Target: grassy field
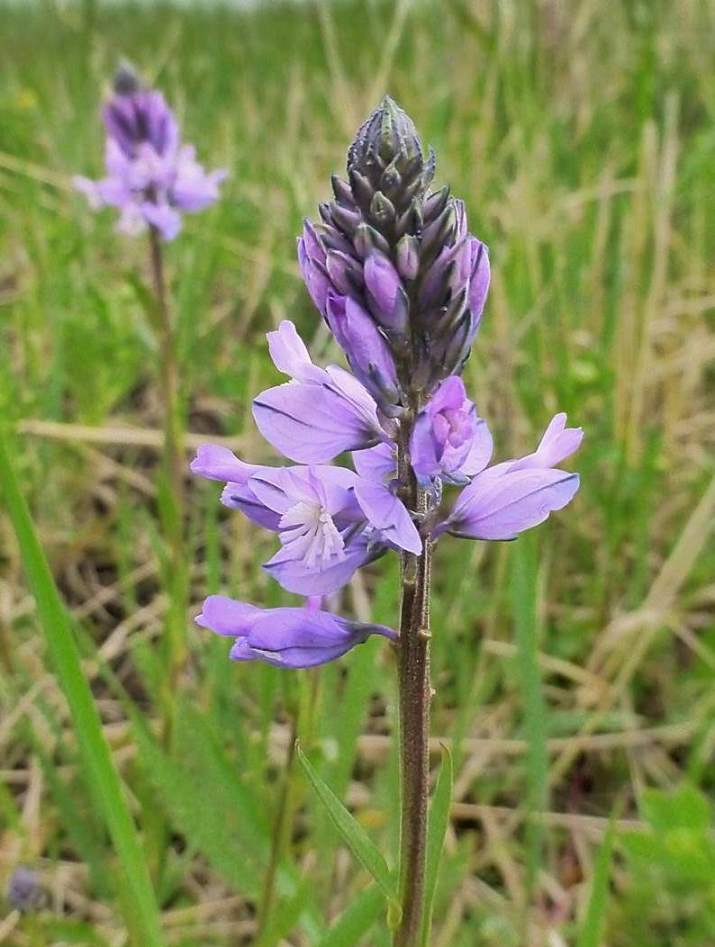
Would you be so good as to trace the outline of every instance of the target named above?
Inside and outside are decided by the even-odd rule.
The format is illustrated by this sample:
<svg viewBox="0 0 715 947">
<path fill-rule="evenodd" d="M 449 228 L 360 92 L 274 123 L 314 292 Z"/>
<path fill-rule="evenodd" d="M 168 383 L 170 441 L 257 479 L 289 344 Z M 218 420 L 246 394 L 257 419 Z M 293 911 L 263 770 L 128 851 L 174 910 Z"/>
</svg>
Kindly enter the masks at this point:
<svg viewBox="0 0 715 947">
<path fill-rule="evenodd" d="M 386 89 L 408 110 L 439 156 L 437 178 L 466 200 L 472 228 L 491 248 L 493 283 L 481 333 L 464 377 L 493 429 L 499 458 L 529 450 L 556 409 L 587 431 L 577 462 L 583 485 L 573 506 L 514 544 L 445 544 L 435 562 L 434 705 L 435 767 L 441 741 L 452 740 L 456 793 L 435 906 L 434 947 L 698 947 L 715 943 L 715 712 L 714 381 L 715 238 L 715 9 L 703 0 L 556 0 L 266 6 L 247 12 L 46 2 L 2 10 L 0 73 L 0 419 L 11 431 L 14 465 L 72 624 L 161 910 L 162 943 L 187 947 L 248 944 L 305 947 L 387 947 L 382 901 L 339 838 L 289 751 L 296 732 L 316 767 L 394 864 L 397 818 L 394 663 L 389 650 L 371 641 L 334 666 L 299 674 L 228 663 L 225 644 L 191 624 L 201 598 L 216 590 L 268 605 L 289 601 L 259 570 L 274 541 L 219 505 L 213 484 L 190 482 L 186 532 L 191 566 L 181 674 L 169 673 L 170 580 L 160 524 L 166 494 L 159 472 L 161 426 L 156 345 L 144 302 L 147 244 L 115 235 L 111 213 L 92 216 L 70 187 L 71 175 L 100 173 L 103 141 L 97 111 L 118 57 L 125 54 L 165 91 L 205 163 L 231 169 L 220 204 L 193 219 L 166 254 L 179 333 L 183 408 L 189 445 L 223 434 L 250 460 L 271 458 L 252 427 L 249 399 L 276 379 L 263 337 L 281 318 L 293 318 L 319 358 L 336 357 L 298 276 L 294 243 L 304 215 L 314 216 L 358 124 Z M 0 943 L 16 946 L 147 944 L 135 930 L 136 906 L 119 870 L 26 581 L 16 537 L 4 514 L 0 524 L 0 887 L 20 864 L 36 870 L 44 905 L 21 914 L 0 897 Z M 345 595 L 344 610 L 394 624 L 397 570 L 379 563 Z"/>
</svg>

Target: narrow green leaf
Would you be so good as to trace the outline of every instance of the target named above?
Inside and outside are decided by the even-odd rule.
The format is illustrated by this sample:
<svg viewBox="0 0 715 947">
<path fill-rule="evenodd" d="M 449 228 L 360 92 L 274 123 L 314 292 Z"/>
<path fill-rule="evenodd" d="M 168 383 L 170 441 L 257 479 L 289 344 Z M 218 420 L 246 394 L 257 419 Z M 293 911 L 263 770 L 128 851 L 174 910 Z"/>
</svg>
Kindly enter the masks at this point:
<svg viewBox="0 0 715 947">
<path fill-rule="evenodd" d="M 124 875 L 124 885 L 130 900 L 127 926 L 141 937 L 141 947 L 158 947 L 162 944 L 158 908 L 137 831 L 123 794 L 121 784 L 102 730 L 101 721 L 81 665 L 78 647 L 67 616 L 12 467 L 2 431 L 0 431 L 0 484 L 18 543 L 28 583 L 36 601 L 38 616 L 57 675 L 70 709 L 84 766 L 119 859 Z"/>
<path fill-rule="evenodd" d="M 612 820 L 606 832 L 597 856 L 588 904 L 583 922 L 579 932 L 576 947 L 599 947 L 608 901 L 608 888 L 613 852 L 615 836 L 615 828 Z"/>
<path fill-rule="evenodd" d="M 367 712 L 371 690 L 374 686 L 374 673 L 376 648 L 369 646 L 357 649 L 348 665 L 343 692 L 336 695 L 340 702 L 340 709 L 335 715 L 335 737 L 338 749 L 337 756 L 330 770 L 330 781 L 338 798 L 343 798 L 349 783 L 356 755 L 357 743 Z"/>
<path fill-rule="evenodd" d="M 439 866 L 446 833 L 449 825 L 453 783 L 453 766 L 451 754 L 448 748 L 442 745 L 442 762 L 430 809 L 427 842 L 424 903 L 422 925 L 422 947 L 429 947 L 434 898 L 437 885 Z"/>
<path fill-rule="evenodd" d="M 336 922 L 318 943 L 316 947 L 355 947 L 370 930 L 382 912 L 384 903 L 383 895 L 378 887 L 370 886 L 359 894 Z"/>
<path fill-rule="evenodd" d="M 285 939 L 296 926 L 305 908 L 306 897 L 311 884 L 310 879 L 305 879 L 292 896 L 280 898 L 271 911 L 267 926 L 255 943 L 255 947 L 275 947 L 280 943 L 285 943 Z"/>
<path fill-rule="evenodd" d="M 326 809 L 335 827 L 358 861 L 372 876 L 388 900 L 397 901 L 396 889 L 392 875 L 383 857 L 363 828 L 354 818 L 320 776 L 302 751 L 300 745 L 296 744 L 297 757 L 310 783 Z"/>
</svg>

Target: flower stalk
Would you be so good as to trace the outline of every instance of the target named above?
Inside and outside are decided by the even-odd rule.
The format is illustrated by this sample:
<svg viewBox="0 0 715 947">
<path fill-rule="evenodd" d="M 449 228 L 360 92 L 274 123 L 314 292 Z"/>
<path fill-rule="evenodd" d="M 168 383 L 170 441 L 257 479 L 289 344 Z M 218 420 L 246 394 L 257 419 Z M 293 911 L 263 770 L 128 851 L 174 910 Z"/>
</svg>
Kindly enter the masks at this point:
<svg viewBox="0 0 715 947">
<path fill-rule="evenodd" d="M 430 598 L 431 540 L 425 537 L 421 555 L 403 553 L 401 578 L 402 586 L 398 655 L 401 797 L 401 818 L 399 868 L 401 912 L 400 924 L 394 935 L 394 947 L 417 947 L 421 929 L 424 897 L 426 843 L 429 788 L 429 740 L 431 695 L 430 668 Z M 411 470 L 407 438 L 403 438 L 398 446 L 398 470 L 404 472 L 410 494 L 406 501 L 411 509 L 423 514 L 427 514 L 429 501 L 426 491 L 420 488 Z"/>
<path fill-rule="evenodd" d="M 158 339 L 160 352 L 159 364 L 162 405 L 164 417 L 163 424 L 164 465 L 168 483 L 170 487 L 176 514 L 171 528 L 174 535 L 172 545 L 176 545 L 181 532 L 180 512 L 183 508 L 184 474 L 183 427 L 180 420 L 179 371 L 175 330 L 168 295 L 160 235 L 156 227 L 150 226 L 149 239 L 152 281 L 156 303 Z"/>
<path fill-rule="evenodd" d="M 233 640 L 229 657 L 239 661 L 260 661 L 282 668 L 308 668 L 339 658 L 374 634 L 397 644 L 401 773 L 401 819 L 399 869 L 400 916 L 393 933 L 393 947 L 422 947 L 427 907 L 425 887 L 429 790 L 430 662 L 430 591 L 432 546 L 445 535 L 480 540 L 512 540 L 570 502 L 579 487 L 578 475 L 557 467 L 581 442 L 582 430 L 567 427 L 564 413 L 553 417 L 534 453 L 490 465 L 493 445 L 489 428 L 468 396 L 461 375 L 482 317 L 491 274 L 487 247 L 468 230 L 465 207 L 446 187 L 430 190 L 435 171 L 435 153 L 424 150 L 411 119 L 387 96 L 359 130 L 348 153 L 347 180 L 332 176 L 333 199 L 319 205 L 320 223 L 306 221 L 298 245 L 298 260 L 309 294 L 351 368 L 315 365 L 295 326 L 287 320 L 267 336 L 274 367 L 290 379 L 258 394 L 253 403 L 254 420 L 266 441 L 297 466 L 274 467 L 247 463 L 219 445 L 202 445 L 192 464 L 193 473 L 225 484 L 221 502 L 277 535 L 279 549 L 262 567 L 288 591 L 308 597 L 333 593 L 347 584 L 358 569 L 395 552 L 401 556 L 401 604 L 399 632 L 302 607 L 268 609 L 216 595 L 208 597 L 197 623 Z M 351 451 L 352 469 L 333 465 L 336 456 Z"/>
<path fill-rule="evenodd" d="M 149 229 L 149 246 L 152 282 L 156 305 L 156 327 L 159 349 L 159 374 L 163 421 L 163 454 L 162 461 L 167 488 L 162 510 L 162 526 L 167 547 L 167 582 L 169 589 L 169 601 L 167 619 L 167 672 L 165 694 L 164 740 L 168 743 L 171 738 L 175 685 L 185 658 L 185 640 L 184 627 L 187 592 L 187 569 L 183 536 L 184 508 L 184 442 L 179 389 L 179 369 L 175 327 L 169 300 L 169 292 L 165 273 L 162 241 L 158 229 L 152 225 Z"/>
</svg>

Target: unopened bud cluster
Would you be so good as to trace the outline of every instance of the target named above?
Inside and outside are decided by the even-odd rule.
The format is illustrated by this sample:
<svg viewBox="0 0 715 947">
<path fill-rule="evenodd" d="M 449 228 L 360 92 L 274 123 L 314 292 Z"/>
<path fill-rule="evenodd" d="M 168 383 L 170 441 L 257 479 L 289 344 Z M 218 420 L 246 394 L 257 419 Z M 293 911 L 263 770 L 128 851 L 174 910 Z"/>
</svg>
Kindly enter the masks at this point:
<svg viewBox="0 0 715 947">
<path fill-rule="evenodd" d="M 387 415 L 399 414 L 403 406 L 416 405 L 443 379 L 462 371 L 480 321 L 489 283 L 489 261 L 486 246 L 468 232 L 464 204 L 451 196 L 448 186 L 430 192 L 435 169 L 434 153 L 425 154 L 411 119 L 387 96 L 359 131 L 347 157 L 347 181 L 333 175 L 334 200 L 320 205 L 321 224 L 306 223 L 299 245 L 299 260 L 312 298 L 324 316 L 355 372 Z"/>
</svg>

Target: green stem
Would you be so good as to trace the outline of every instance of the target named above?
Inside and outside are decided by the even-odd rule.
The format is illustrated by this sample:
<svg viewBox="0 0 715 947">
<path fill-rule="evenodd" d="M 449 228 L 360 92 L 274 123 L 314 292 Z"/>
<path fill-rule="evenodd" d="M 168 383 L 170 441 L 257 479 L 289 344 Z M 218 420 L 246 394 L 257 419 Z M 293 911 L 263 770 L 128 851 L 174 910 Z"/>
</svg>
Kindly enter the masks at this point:
<svg viewBox="0 0 715 947">
<path fill-rule="evenodd" d="M 260 904 L 258 910 L 258 924 L 256 941 L 259 945 L 267 926 L 275 898 L 275 891 L 277 872 L 292 831 L 293 813 L 295 758 L 295 746 L 298 735 L 297 721 L 294 717 L 290 735 L 284 770 L 284 775 L 272 837 L 269 864 L 266 872 Z"/>
<path fill-rule="evenodd" d="M 169 601 L 166 625 L 168 655 L 164 699 L 165 707 L 163 737 L 165 745 L 170 744 L 173 725 L 173 698 L 185 657 L 185 613 L 188 578 L 183 535 L 184 513 L 184 477 L 185 455 L 179 391 L 179 370 L 174 321 L 172 315 L 165 273 L 161 240 L 156 228 L 151 227 L 149 233 L 151 272 L 156 303 L 159 356 L 160 391 L 163 413 L 163 466 L 168 489 L 165 503 L 161 504 L 161 523 L 168 552 L 166 583 Z"/>
<path fill-rule="evenodd" d="M 184 476 L 184 458 L 183 431 L 180 417 L 179 374 L 176 340 L 164 267 L 162 246 L 158 231 L 152 227 L 149 232 L 152 279 L 157 306 L 158 322 L 158 337 L 160 352 L 160 378 L 164 433 L 164 460 L 168 481 L 170 485 L 176 514 L 172 528 L 173 532 L 180 537 L 182 524 L 180 515 L 183 510 Z"/>
<path fill-rule="evenodd" d="M 431 541 L 426 536 L 421 555 L 402 554 L 402 595 L 398 657 L 401 771 L 401 826 L 399 867 L 402 916 L 393 940 L 394 947 L 419 947 L 424 898 L 427 821 L 429 790 L 429 728 L 431 695 L 430 672 L 430 595 Z M 405 420 L 398 447 L 398 463 L 400 482 L 407 485 L 404 498 L 409 508 L 423 514 L 428 512 L 429 497 L 418 485 L 411 469 L 408 448 L 412 425 Z"/>
<path fill-rule="evenodd" d="M 293 831 L 294 817 L 300 784 L 297 771 L 295 747 L 298 737 L 304 745 L 310 745 L 314 735 L 314 718 L 318 697 L 321 672 L 317 669 L 309 675 L 308 681 L 304 679 L 299 682 L 300 691 L 298 707 L 293 715 L 279 801 L 272 836 L 269 863 L 264 880 L 263 889 L 257 913 L 258 917 L 256 947 L 261 947 L 262 938 L 266 936 L 275 899 L 278 870 L 286 852 L 289 848 Z"/>
</svg>

